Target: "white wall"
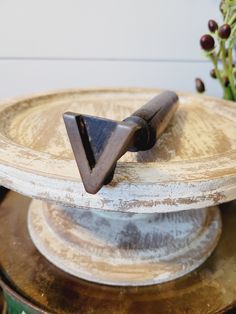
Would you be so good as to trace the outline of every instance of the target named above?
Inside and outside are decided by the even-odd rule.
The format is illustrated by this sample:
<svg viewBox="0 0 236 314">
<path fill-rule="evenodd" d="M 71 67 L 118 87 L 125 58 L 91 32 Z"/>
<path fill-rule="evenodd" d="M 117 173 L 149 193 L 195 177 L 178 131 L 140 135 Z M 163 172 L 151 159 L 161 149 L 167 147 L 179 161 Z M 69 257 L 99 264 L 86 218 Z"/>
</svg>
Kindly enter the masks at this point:
<svg viewBox="0 0 236 314">
<path fill-rule="evenodd" d="M 132 0 L 40 0 L 0 0 L 0 98 L 53 89 L 73 87 L 114 86 L 138 86 L 172 88 L 179 90 L 194 91 L 194 77 L 199 76 L 206 80 L 209 95 L 222 95 L 217 83 L 210 79 L 208 73 L 211 68 L 211 64 L 203 56 L 199 46 L 199 37 L 207 31 L 207 22 L 210 17 L 220 20 L 218 11 L 219 1 L 215 0 Z"/>
</svg>

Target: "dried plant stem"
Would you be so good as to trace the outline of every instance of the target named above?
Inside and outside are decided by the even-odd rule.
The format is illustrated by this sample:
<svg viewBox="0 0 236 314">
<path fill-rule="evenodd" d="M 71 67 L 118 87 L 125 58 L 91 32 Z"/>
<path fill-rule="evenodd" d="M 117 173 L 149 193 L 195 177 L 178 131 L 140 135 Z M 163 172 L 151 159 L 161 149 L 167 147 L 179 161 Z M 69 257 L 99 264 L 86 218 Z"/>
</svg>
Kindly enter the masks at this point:
<svg viewBox="0 0 236 314">
<path fill-rule="evenodd" d="M 212 54 L 210 54 L 210 57 L 214 66 L 215 71 L 217 79 L 218 79 L 221 85 L 224 92 L 224 98 L 229 100 L 233 100 L 233 97 L 231 89 L 230 90 L 229 86 L 226 87 L 223 80 L 222 76 L 219 69 L 218 68 L 218 58 Z"/>
<path fill-rule="evenodd" d="M 221 54 L 223 66 L 225 74 L 229 80 L 230 84 L 230 85 L 226 87 L 224 87 L 228 89 L 231 94 L 231 95 L 230 99 L 235 100 L 236 100 L 236 92 L 234 86 L 234 82 L 232 76 L 231 70 L 229 66 L 229 64 L 227 64 L 226 57 L 226 53 L 225 44 L 224 40 L 221 40 L 220 45 Z M 232 69 L 232 64 L 231 67 Z"/>
<path fill-rule="evenodd" d="M 228 50 L 228 64 L 227 68 L 228 72 L 228 76 L 231 88 L 233 95 L 235 101 L 236 99 L 236 91 L 234 82 L 233 67 L 233 62 L 232 49 L 233 51 L 232 47 L 229 47 Z"/>
</svg>

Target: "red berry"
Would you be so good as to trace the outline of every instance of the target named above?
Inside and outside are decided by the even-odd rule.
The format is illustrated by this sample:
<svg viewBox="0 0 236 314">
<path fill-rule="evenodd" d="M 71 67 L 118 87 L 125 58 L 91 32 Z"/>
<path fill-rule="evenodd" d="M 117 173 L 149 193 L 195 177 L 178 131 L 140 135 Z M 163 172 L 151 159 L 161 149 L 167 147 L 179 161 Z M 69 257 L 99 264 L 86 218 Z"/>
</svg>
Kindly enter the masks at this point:
<svg viewBox="0 0 236 314">
<path fill-rule="evenodd" d="M 224 86 L 227 87 L 229 84 L 229 80 L 227 76 L 224 76 L 223 79 Z"/>
<path fill-rule="evenodd" d="M 214 39 L 211 35 L 205 34 L 207 35 L 203 35 L 200 40 L 200 44 L 203 50 L 208 51 L 212 50 L 214 47 L 215 43 Z"/>
<path fill-rule="evenodd" d="M 200 93 L 203 93 L 205 91 L 205 87 L 204 83 L 200 78 L 196 78 L 195 81 L 196 90 Z"/>
<path fill-rule="evenodd" d="M 219 37 L 221 37 L 223 39 L 228 39 L 231 33 L 231 28 L 229 24 L 225 24 L 223 25 L 219 28 L 218 33 Z"/>
<path fill-rule="evenodd" d="M 214 33 L 218 28 L 218 23 L 217 25 L 216 21 L 212 20 L 209 20 L 208 25 L 209 30 Z"/>
<path fill-rule="evenodd" d="M 215 69 L 212 69 L 210 72 L 210 76 L 215 79 L 217 78 L 216 74 Z"/>
</svg>

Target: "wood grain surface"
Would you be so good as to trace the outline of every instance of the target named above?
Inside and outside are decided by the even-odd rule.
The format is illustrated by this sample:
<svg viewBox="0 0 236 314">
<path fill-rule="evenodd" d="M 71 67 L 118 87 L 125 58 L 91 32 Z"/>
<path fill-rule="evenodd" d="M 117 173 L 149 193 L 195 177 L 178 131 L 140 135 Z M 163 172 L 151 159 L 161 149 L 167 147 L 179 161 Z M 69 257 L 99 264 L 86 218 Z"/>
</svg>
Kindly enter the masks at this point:
<svg viewBox="0 0 236 314">
<path fill-rule="evenodd" d="M 62 119 L 63 111 L 72 111 L 121 120 L 150 99 L 159 92 L 158 90 L 136 89 L 126 89 L 110 90 L 77 90 L 63 91 L 41 95 L 28 97 L 3 103 L 0 110 L 0 180 L 1 184 L 24 194 L 37 198 L 53 200 L 66 205 L 132 212 L 164 212 L 206 207 L 228 201 L 235 198 L 236 186 L 236 109 L 235 103 L 189 94 L 180 94 L 180 108 L 166 131 L 153 149 L 147 152 L 134 154 L 130 153 L 124 155 L 118 164 L 113 182 L 93 197 L 85 192 L 75 163 Z"/>
</svg>

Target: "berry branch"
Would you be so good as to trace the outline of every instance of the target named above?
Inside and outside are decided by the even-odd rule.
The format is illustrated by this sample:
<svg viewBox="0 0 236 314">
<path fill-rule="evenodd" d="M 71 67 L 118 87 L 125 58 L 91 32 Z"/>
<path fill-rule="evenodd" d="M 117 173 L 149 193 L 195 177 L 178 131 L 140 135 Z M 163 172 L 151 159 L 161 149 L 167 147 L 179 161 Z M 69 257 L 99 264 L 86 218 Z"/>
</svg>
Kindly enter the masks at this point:
<svg viewBox="0 0 236 314">
<path fill-rule="evenodd" d="M 209 33 L 204 35 L 200 39 L 200 45 L 206 56 L 208 58 L 212 61 L 214 67 L 210 73 L 211 77 L 218 80 L 223 90 L 223 98 L 231 100 L 236 101 L 236 85 L 235 87 L 236 72 L 234 68 L 235 66 L 233 58 L 233 51 L 235 43 L 236 27 L 236 0 L 223 0 L 220 4 L 220 10 L 222 14 L 224 23 L 219 27 L 216 21 L 212 19 L 208 21 L 208 25 Z M 200 78 L 196 78 L 195 82 L 197 91 L 201 93 L 205 92 L 205 87 L 204 83 Z"/>
</svg>

